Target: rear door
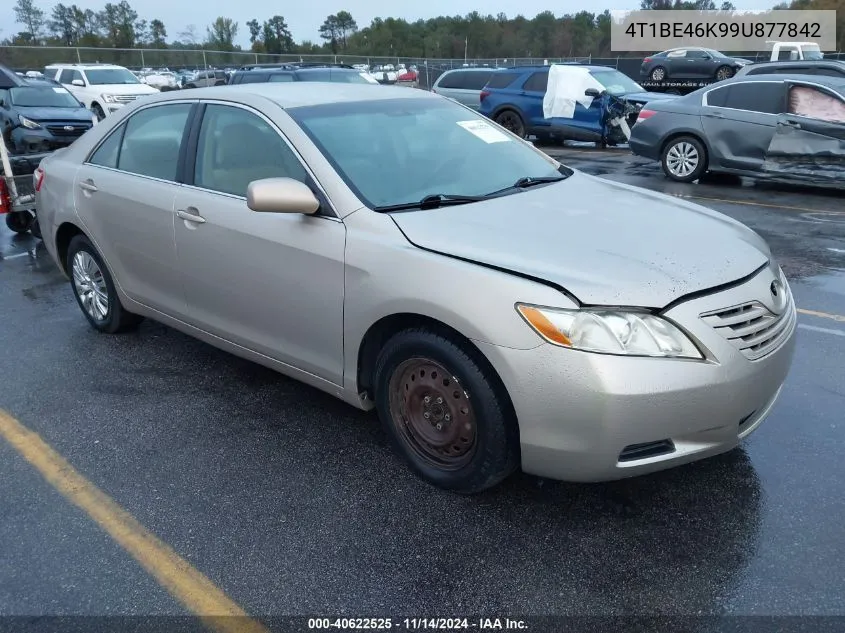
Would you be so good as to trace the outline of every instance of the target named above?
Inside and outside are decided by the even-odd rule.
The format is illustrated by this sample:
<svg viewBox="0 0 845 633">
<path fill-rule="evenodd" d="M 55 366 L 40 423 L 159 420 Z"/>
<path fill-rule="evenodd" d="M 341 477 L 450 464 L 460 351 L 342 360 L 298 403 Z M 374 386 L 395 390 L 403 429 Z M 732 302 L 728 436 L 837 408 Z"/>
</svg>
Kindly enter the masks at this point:
<svg viewBox="0 0 845 633">
<path fill-rule="evenodd" d="M 521 97 L 518 102 L 525 115 L 527 128 L 537 128 L 550 127 L 551 121 L 544 117 L 543 104 L 544 97 L 547 89 L 549 73 L 547 69 L 543 71 L 533 72 L 523 83 L 520 95 Z"/>
<path fill-rule="evenodd" d="M 845 97 L 826 87 L 805 82 L 791 82 L 787 90 L 787 111 L 777 117 L 776 131 L 766 153 L 765 171 L 790 180 L 812 183 L 845 186 Z"/>
<path fill-rule="evenodd" d="M 467 71 L 459 71 L 451 74 L 444 78 L 443 83 L 437 91 L 477 111 L 480 106 L 480 93 L 492 75 L 494 71 Z M 443 89 L 444 84 L 447 86 L 445 92 Z"/>
<path fill-rule="evenodd" d="M 757 171 L 762 168 L 769 145 L 774 135 L 778 115 L 786 111 L 786 92 L 785 81 L 762 81 L 735 82 L 712 89 L 705 94 L 701 120 L 711 154 L 711 163 L 716 162 L 727 168 L 740 170 Z"/>
<path fill-rule="evenodd" d="M 77 211 L 122 289 L 131 299 L 178 318 L 184 318 L 185 304 L 181 272 L 177 264 L 174 234 L 174 201 L 181 186 L 181 152 L 194 102 L 187 101 L 154 105 L 138 110 L 106 137 L 77 172 L 73 195 Z"/>
</svg>

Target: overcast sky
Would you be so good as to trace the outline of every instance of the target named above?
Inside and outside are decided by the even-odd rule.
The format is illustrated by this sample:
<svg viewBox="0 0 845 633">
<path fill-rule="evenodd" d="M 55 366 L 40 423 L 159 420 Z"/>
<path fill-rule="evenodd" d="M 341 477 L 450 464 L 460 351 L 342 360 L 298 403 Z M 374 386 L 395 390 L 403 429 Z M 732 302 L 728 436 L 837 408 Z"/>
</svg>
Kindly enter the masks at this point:
<svg viewBox="0 0 845 633">
<path fill-rule="evenodd" d="M 206 27 L 218 16 L 230 17 L 239 23 L 238 43 L 248 49 L 248 30 L 244 23 L 253 18 L 262 21 L 277 13 L 283 15 L 297 42 L 307 39 L 319 41 L 318 29 L 327 15 L 346 9 L 352 14 L 360 28 L 367 26 L 374 17 L 400 17 L 410 21 L 445 15 L 464 15 L 474 10 L 495 15 L 501 11 L 513 18 L 518 12 L 529 18 L 540 12 L 551 9 L 558 15 L 577 12 L 587 7 L 592 11 L 600 12 L 604 9 L 631 9 L 639 7 L 639 0 L 616 0 L 612 5 L 604 6 L 600 1 L 587 3 L 582 0 L 561 0 L 552 5 L 542 0 L 488 0 L 480 10 L 478 0 L 431 0 L 406 5 L 400 9 L 402 3 L 386 0 L 355 0 L 341 5 L 335 0 L 312 0 L 288 3 L 275 0 L 251 0 L 245 3 L 228 0 L 204 0 L 198 3 L 178 2 L 171 0 L 128 0 L 140 17 L 148 20 L 159 18 L 165 23 L 169 40 L 174 38 L 190 24 L 195 24 L 199 37 L 204 37 Z M 0 11 L 0 38 L 4 39 L 23 29 L 22 25 L 16 24 L 13 9 L 14 0 L 2 0 Z M 775 1 L 745 0 L 733 2 L 738 8 L 753 9 L 769 8 Z M 107 0 L 76 0 L 78 6 L 99 11 Z M 48 15 L 55 3 L 47 0 L 34 0 Z M 73 4 L 75 0 L 65 0 L 65 4 Z"/>
</svg>

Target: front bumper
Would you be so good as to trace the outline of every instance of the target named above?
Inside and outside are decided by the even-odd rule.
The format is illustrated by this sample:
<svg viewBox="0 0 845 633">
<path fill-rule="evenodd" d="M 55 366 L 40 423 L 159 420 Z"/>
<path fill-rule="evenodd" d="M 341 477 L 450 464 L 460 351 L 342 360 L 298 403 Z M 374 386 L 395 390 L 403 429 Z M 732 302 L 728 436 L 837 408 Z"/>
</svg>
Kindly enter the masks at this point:
<svg viewBox="0 0 845 633">
<path fill-rule="evenodd" d="M 58 136 L 53 134 L 48 130 L 43 128 L 34 130 L 20 126 L 14 129 L 11 134 L 11 139 L 16 152 L 20 154 L 34 154 L 50 152 L 68 146 L 82 135 L 70 136 Z"/>
<path fill-rule="evenodd" d="M 669 310 L 664 315 L 684 327 L 707 352 L 708 358 L 702 361 L 638 358 L 588 353 L 543 344 L 531 350 L 519 350 L 478 343 L 499 373 L 511 397 L 519 423 L 523 471 L 533 474 L 568 481 L 599 481 L 619 479 L 665 469 L 732 450 L 766 418 L 777 398 L 791 366 L 795 342 L 795 307 L 790 299 L 784 314 L 785 326 L 776 348 L 757 360 L 751 360 L 699 316 L 704 313 L 759 300 L 773 278 L 773 271 L 767 268 L 746 284 L 716 294 L 690 300 Z"/>
</svg>

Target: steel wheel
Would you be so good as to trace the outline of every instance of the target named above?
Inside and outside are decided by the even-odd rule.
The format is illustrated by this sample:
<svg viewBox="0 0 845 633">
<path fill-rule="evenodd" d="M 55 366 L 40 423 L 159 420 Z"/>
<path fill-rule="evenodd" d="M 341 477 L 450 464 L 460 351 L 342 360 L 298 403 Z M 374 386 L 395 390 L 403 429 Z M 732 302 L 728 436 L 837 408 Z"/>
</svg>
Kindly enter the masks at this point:
<svg viewBox="0 0 845 633">
<path fill-rule="evenodd" d="M 689 142 L 684 141 L 674 144 L 668 151 L 666 157 L 666 165 L 671 175 L 681 179 L 688 178 L 698 167 L 700 160 L 700 156 L 698 150 Z"/>
<path fill-rule="evenodd" d="M 401 363 L 392 374 L 389 385 L 389 406 L 391 419 L 403 441 L 420 457 L 437 468 L 445 470 L 457 470 L 472 460 L 477 444 L 477 422 L 469 395 L 454 375 L 437 362 L 424 358 L 411 358 Z"/>
<path fill-rule="evenodd" d="M 654 81 L 663 81 L 666 77 L 666 72 L 664 68 L 660 67 L 657 67 L 652 70 L 650 78 Z"/>
<path fill-rule="evenodd" d="M 83 308 L 90 317 L 96 321 L 104 321 L 109 313 L 109 291 L 103 273 L 97 263 L 91 255 L 84 251 L 79 251 L 73 256 L 72 265 L 72 276 L 74 289 Z"/>
</svg>

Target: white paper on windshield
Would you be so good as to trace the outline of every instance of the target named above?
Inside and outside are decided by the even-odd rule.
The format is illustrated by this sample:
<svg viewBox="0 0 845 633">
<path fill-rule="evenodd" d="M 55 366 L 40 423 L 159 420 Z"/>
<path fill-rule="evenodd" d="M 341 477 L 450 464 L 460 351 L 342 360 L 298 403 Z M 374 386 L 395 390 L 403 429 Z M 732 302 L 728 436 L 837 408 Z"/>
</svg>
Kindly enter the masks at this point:
<svg viewBox="0 0 845 633">
<path fill-rule="evenodd" d="M 459 121 L 457 124 L 480 139 L 487 143 L 507 142 L 511 140 L 508 136 L 501 132 L 482 120 L 471 120 L 467 121 Z"/>
<path fill-rule="evenodd" d="M 53 87 L 54 92 L 61 94 L 67 92 L 64 88 L 58 87 Z"/>
<path fill-rule="evenodd" d="M 576 106 L 579 102 L 584 108 L 589 108 L 594 98 L 585 95 L 585 91 L 590 88 L 596 89 L 600 92 L 606 88 L 584 67 L 555 64 L 550 67 L 547 88 L 543 101 L 543 118 L 573 118 Z"/>
</svg>

